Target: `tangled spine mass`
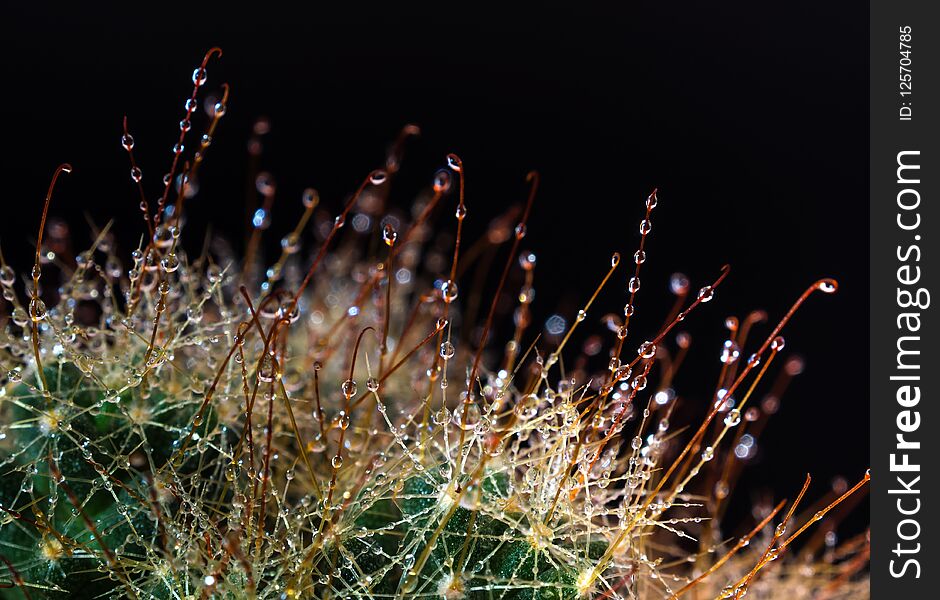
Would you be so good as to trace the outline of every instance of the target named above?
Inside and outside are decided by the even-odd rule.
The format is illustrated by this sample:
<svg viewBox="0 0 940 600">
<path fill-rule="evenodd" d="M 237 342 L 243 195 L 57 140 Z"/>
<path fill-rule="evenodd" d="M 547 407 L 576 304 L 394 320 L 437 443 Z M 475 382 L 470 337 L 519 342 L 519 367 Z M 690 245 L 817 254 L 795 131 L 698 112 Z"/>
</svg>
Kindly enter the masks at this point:
<svg viewBox="0 0 940 600">
<path fill-rule="evenodd" d="M 0 551 L 3 597 L 256 598 L 624 598 L 731 597 L 856 598 L 867 594 L 867 538 L 809 537 L 797 555 L 788 548 L 793 540 L 868 481 L 838 489 L 811 508 L 798 507 L 810 480 L 793 502 L 755 508 L 755 520 L 735 536 L 723 536 L 719 524 L 730 491 L 780 393 L 799 365 L 792 357 L 763 403 L 747 402 L 785 345 L 779 333 L 801 303 L 816 291 L 835 292 L 832 279 L 813 283 L 747 359 L 738 359 L 762 313 L 728 321 L 718 392 L 703 422 L 677 431 L 668 420 L 679 400 L 671 384 L 690 342 L 676 326 L 713 297 L 729 270 L 694 295 L 682 276 L 672 280 L 676 303 L 656 337 L 636 346 L 627 338 L 657 194 L 649 196 L 633 261 L 613 257 L 605 277 L 577 315 L 552 320 L 544 337 L 529 326 L 535 256 L 519 250 L 539 179 L 531 173 L 528 201 L 495 224 L 484 239 L 462 254 L 465 168 L 454 154 L 410 209 L 381 216 L 410 126 L 393 146 L 384 169 L 371 172 L 334 220 L 324 219 L 315 190 L 303 193 L 303 217 L 282 240 L 279 260 L 261 269 L 260 236 L 269 225 L 274 186 L 268 175 L 258 176 L 260 199 L 246 253 L 240 261 L 212 243 L 195 258 L 182 250 L 184 200 L 195 195 L 197 174 L 226 106 L 228 89 L 207 106 L 206 132 L 189 160 L 183 150 L 213 49 L 193 75 L 193 86 L 160 200 L 151 208 L 126 126 L 122 142 L 130 157 L 132 183 L 139 188 L 146 240 L 123 264 L 108 226 L 97 233 L 92 249 L 49 267 L 63 240 L 44 227 L 55 178 L 45 202 L 33 270 L 23 290 L 5 262 L 0 277 L 7 313 L 0 345 L 6 374 L 0 417 Z M 603 318 L 608 333 L 592 337 L 566 370 L 562 356 L 575 329 L 589 326 L 588 311 L 601 288 L 625 265 L 629 261 L 625 314 Z M 490 302 L 457 287 L 480 248 L 511 246 Z M 308 223 L 319 243 L 309 258 L 301 250 Z M 497 309 L 506 294 L 517 297 L 512 320 Z M 605 346 L 610 357 L 597 372 L 588 372 Z"/>
</svg>

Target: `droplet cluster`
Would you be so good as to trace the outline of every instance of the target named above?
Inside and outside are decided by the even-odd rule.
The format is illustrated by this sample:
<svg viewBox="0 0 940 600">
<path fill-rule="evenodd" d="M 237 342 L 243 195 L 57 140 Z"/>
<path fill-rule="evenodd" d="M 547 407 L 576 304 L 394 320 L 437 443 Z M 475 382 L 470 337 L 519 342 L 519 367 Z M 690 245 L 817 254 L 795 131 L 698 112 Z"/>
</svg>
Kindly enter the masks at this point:
<svg viewBox="0 0 940 600">
<path fill-rule="evenodd" d="M 703 597 L 776 596 L 810 598 L 826 586 L 831 598 L 860 598 L 867 584 L 863 570 L 849 571 L 868 547 L 866 538 L 839 541 L 825 509 L 812 519 L 827 525 L 824 557 L 770 568 L 801 524 L 785 520 L 762 502 L 754 506 L 755 532 L 730 542 L 720 520 L 740 471 L 759 453 L 758 437 L 796 368 L 787 362 L 775 384 L 761 383 L 785 344 L 780 332 L 790 312 L 762 343 L 747 332 L 764 319 L 728 320 L 729 336 L 714 352 L 718 386 L 714 396 L 683 389 L 675 376 L 691 342 L 679 327 L 692 310 L 709 311 L 728 270 L 696 292 L 680 273 L 668 282 L 677 306 L 655 336 L 641 342 L 629 336 L 658 195 L 647 198 L 633 260 L 598 259 L 599 285 L 577 310 L 559 311 L 541 325 L 532 321 L 537 255 L 517 245 L 540 234 L 525 225 L 538 177 L 521 220 L 507 226 L 497 220 L 480 244 L 514 244 L 497 285 L 512 306 L 483 297 L 461 260 L 478 260 L 460 234 L 468 217 L 463 178 L 473 169 L 452 153 L 409 207 L 391 205 L 388 193 L 403 159 L 400 142 L 342 205 L 304 189 L 297 222 L 281 224 L 273 208 L 278 186 L 270 173 L 254 173 L 260 203 L 250 214 L 244 255 L 186 226 L 184 200 L 197 196 L 212 203 L 211 190 L 198 188 L 198 172 L 227 104 L 228 86 L 197 112 L 215 48 L 192 73 L 193 94 L 186 101 L 169 169 L 155 198 L 134 158 L 135 139 L 126 129 L 119 141 L 131 160 L 129 189 L 143 216 L 141 245 L 126 253 L 108 227 L 66 269 L 49 259 L 66 246 L 58 229 L 41 237 L 32 277 L 20 280 L 9 265 L 0 265 L 4 320 L 0 336 L 0 552 L 7 567 L 0 580 L 38 597 L 223 598 L 675 598 L 694 588 Z M 591 313 L 593 300 L 628 267 L 618 288 L 626 291 L 624 315 Z M 705 421 L 676 426 L 677 406 L 697 403 Z M 263 235 L 280 235 L 280 256 L 263 256 Z M 835 292 L 834 280 L 813 284 L 796 306 L 814 291 Z M 196 149 L 187 151 L 186 138 L 202 129 Z M 259 121 L 255 141 L 269 128 Z"/>
</svg>

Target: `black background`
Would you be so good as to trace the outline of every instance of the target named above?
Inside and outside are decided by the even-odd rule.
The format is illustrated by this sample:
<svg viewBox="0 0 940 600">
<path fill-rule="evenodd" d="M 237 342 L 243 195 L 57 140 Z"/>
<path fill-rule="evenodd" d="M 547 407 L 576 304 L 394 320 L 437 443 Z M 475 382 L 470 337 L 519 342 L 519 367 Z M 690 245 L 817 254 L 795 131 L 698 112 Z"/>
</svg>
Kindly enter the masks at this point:
<svg viewBox="0 0 940 600">
<path fill-rule="evenodd" d="M 37 2 L 5 6 L 2 46 L 4 177 L 0 239 L 8 259 L 25 272 L 48 178 L 59 162 L 70 161 L 76 170 L 61 183 L 51 212 L 68 220 L 81 241 L 86 212 L 99 224 L 114 216 L 122 235 L 135 244 L 140 226 L 136 195 L 120 143 L 121 115 L 128 114 L 151 195 L 168 167 L 192 71 L 208 47 L 221 45 L 225 56 L 209 65 L 208 91 L 225 81 L 233 86 L 230 106 L 203 170 L 202 194 L 188 206 L 194 227 L 212 221 L 240 237 L 244 202 L 245 145 L 254 118 L 267 114 L 273 124 L 262 162 L 280 182 L 273 237 L 280 237 L 298 213 L 301 189 L 312 184 L 333 212 L 368 171 L 381 165 L 387 145 L 406 122 L 418 123 L 424 134 L 409 146 L 395 198 L 402 204 L 429 179 L 448 151 L 460 154 L 466 165 L 469 221 L 480 227 L 526 194 L 525 172 L 538 168 L 543 182 L 525 243 L 539 254 L 536 284 L 540 319 L 562 305 L 570 316 L 600 280 L 613 250 L 632 256 L 644 199 L 653 187 L 661 189 L 637 311 L 636 337 L 652 331 L 668 309 L 667 280 L 673 270 L 689 274 L 695 289 L 713 279 L 726 261 L 733 271 L 716 298 L 690 320 L 697 343 L 677 386 L 682 394 L 704 401 L 718 371 L 723 317 L 763 307 L 777 319 L 806 286 L 823 275 L 839 279 L 839 294 L 813 297 L 785 332 L 789 348 L 808 360 L 761 441 L 764 451 L 741 485 L 793 497 L 808 470 L 816 477 L 810 496 L 821 496 L 838 473 L 854 482 L 868 465 L 867 376 L 867 19 L 862 4 L 798 1 L 773 6 L 734 1 L 718 3 L 623 3 L 619 8 L 571 5 L 564 11 L 506 3 L 486 11 L 450 1 L 408 11 L 391 4 L 342 12 L 301 4 L 289 11 L 275 11 L 272 2 L 243 7 L 232 2 L 141 12 L 80 6 L 43 11 Z M 623 309 L 625 269 L 598 302 L 592 316 Z M 859 527 L 868 521 L 863 508 L 855 519 Z"/>
</svg>

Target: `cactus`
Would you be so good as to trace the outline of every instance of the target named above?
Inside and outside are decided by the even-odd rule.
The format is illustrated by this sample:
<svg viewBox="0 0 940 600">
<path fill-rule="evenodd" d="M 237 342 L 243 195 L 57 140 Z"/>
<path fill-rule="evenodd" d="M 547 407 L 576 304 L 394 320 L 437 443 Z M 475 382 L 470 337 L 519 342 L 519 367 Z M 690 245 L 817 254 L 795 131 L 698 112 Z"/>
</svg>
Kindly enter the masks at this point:
<svg viewBox="0 0 940 600">
<path fill-rule="evenodd" d="M 96 232 L 94 246 L 75 257 L 75 269 L 54 269 L 44 228 L 56 178 L 70 167 L 57 169 L 44 204 L 33 271 L 24 288 L 5 262 L 0 272 L 6 315 L 0 348 L 6 383 L 0 392 L 0 596 L 36 598 L 438 598 L 520 599 L 738 597 L 742 595 L 847 598 L 867 596 L 867 538 L 804 544 L 799 561 L 786 555 L 792 541 L 868 482 L 868 476 L 823 500 L 813 516 L 797 512 L 806 487 L 793 502 L 754 508 L 758 518 L 741 538 L 722 538 L 720 515 L 754 438 L 775 407 L 747 404 L 768 369 L 785 360 L 784 378 L 799 372 L 796 359 L 782 359 L 784 317 L 747 359 L 737 360 L 760 313 L 729 323 L 729 338 L 722 350 L 722 394 L 686 432 L 669 423 L 679 397 L 672 382 L 690 339 L 678 329 L 686 318 L 710 301 L 728 274 L 727 266 L 696 295 L 681 275 L 671 281 L 677 307 L 654 338 L 637 344 L 627 336 L 658 193 L 645 200 L 637 252 L 628 262 L 616 254 L 598 275 L 600 283 L 577 314 L 555 318 L 544 337 L 531 326 L 535 256 L 520 249 L 539 180 L 534 172 L 514 230 L 498 219 L 486 243 L 510 246 L 475 330 L 460 307 L 475 291 L 461 280 L 466 210 L 463 161 L 452 153 L 407 213 L 381 214 L 401 159 L 401 143 L 393 145 L 385 165 L 367 176 L 331 222 L 312 189 L 303 193 L 303 215 L 282 240 L 280 257 L 263 270 L 260 239 L 270 224 L 274 187 L 264 174 L 257 179 L 261 200 L 245 255 L 234 258 L 223 245 L 206 243 L 198 256 L 185 252 L 183 239 L 198 242 L 203 232 L 187 230 L 184 207 L 227 105 L 227 86 L 210 112 L 197 153 L 188 158 L 183 147 L 214 48 L 196 70 L 170 172 L 155 206 L 148 203 L 126 122 L 122 143 L 130 157 L 132 193 L 140 192 L 144 242 L 123 262 L 109 225 Z M 604 363 L 589 375 L 590 350 L 572 370 L 564 364 L 573 330 L 592 326 L 587 314 L 600 290 L 625 269 L 628 293 L 623 317 L 607 316 Z M 836 282 L 822 279 L 797 298 L 794 309 L 817 292 L 834 293 Z M 455 233 L 446 247 L 433 244 L 436 232 Z M 512 320 L 499 301 L 515 296 Z M 302 248 L 305 236 L 317 240 L 309 258 Z"/>
</svg>

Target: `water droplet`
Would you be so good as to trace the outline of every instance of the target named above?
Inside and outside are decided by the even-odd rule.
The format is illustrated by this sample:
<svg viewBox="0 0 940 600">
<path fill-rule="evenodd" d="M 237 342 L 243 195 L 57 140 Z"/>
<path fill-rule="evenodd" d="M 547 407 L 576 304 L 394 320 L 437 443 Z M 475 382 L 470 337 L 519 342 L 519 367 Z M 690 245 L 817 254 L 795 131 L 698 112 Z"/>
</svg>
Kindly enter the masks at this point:
<svg viewBox="0 0 940 600">
<path fill-rule="evenodd" d="M 525 420 L 531 419 L 537 415 L 540 401 L 539 397 L 535 394 L 528 394 L 520 399 L 514 408 L 514 412 L 520 419 Z"/>
<path fill-rule="evenodd" d="M 271 220 L 269 215 L 267 211 L 263 208 L 259 208 L 253 213 L 252 220 L 252 224 L 255 228 L 260 229 L 265 229 L 269 227 Z"/>
<path fill-rule="evenodd" d="M 460 158 L 453 154 L 447 154 L 447 163 L 449 168 L 457 172 L 461 171 L 462 166 Z"/>
<path fill-rule="evenodd" d="M 29 303 L 29 313 L 30 319 L 34 322 L 38 322 L 44 319 L 47 314 L 47 310 L 46 306 L 42 300 L 38 298 L 32 298 Z"/>
<path fill-rule="evenodd" d="M 628 284 L 628 291 L 631 293 L 635 293 L 639 290 L 641 286 L 641 282 L 639 277 L 634 276 L 629 279 Z"/>
<path fill-rule="evenodd" d="M 440 349 L 440 355 L 443 359 L 448 360 L 454 357 L 455 353 L 455 347 L 450 341 L 446 341 L 441 344 Z"/>
<path fill-rule="evenodd" d="M 351 379 L 346 379 L 342 384 L 341 388 L 343 394 L 347 400 L 356 395 L 357 391 L 357 385 L 355 381 Z"/>
<path fill-rule="evenodd" d="M 836 280 L 832 279 L 826 279 L 820 281 L 817 285 L 818 289 L 825 293 L 830 294 L 836 292 L 838 288 L 838 284 Z"/>
<path fill-rule="evenodd" d="M 332 458 L 331 462 L 333 469 L 340 469 L 343 465 L 344 461 L 341 455 L 337 454 Z"/>
<path fill-rule="evenodd" d="M 380 170 L 375 170 L 370 175 L 370 183 L 376 186 L 380 185 L 387 180 L 387 172 Z"/>
<path fill-rule="evenodd" d="M 370 392 L 374 392 L 378 391 L 380 384 L 378 380 L 374 377 L 368 377 L 366 384 L 367 388 Z"/>
<path fill-rule="evenodd" d="M 281 246 L 283 251 L 288 254 L 293 254 L 299 251 L 300 247 L 300 236 L 296 232 L 292 232 L 281 239 Z"/>
<path fill-rule="evenodd" d="M 305 209 L 312 209 L 317 205 L 319 200 L 318 193 L 315 189 L 311 188 L 306 188 L 302 196 L 302 203 Z"/>
<path fill-rule="evenodd" d="M 458 297 L 458 288 L 456 283 L 451 280 L 446 280 L 441 286 L 441 292 L 444 302 L 451 303 Z"/>
<path fill-rule="evenodd" d="M 265 383 L 274 381 L 275 371 L 275 366 L 273 357 L 268 354 L 265 354 L 261 361 L 261 364 L 257 374 L 258 381 L 267 382 Z"/>
<path fill-rule="evenodd" d="M 213 116 L 218 118 L 223 117 L 227 109 L 226 105 L 221 102 L 216 102 L 212 108 Z"/>
<path fill-rule="evenodd" d="M 643 250 L 638 250 L 634 255 L 634 261 L 637 265 L 642 264 L 646 261 L 646 252 Z"/>
<path fill-rule="evenodd" d="M 690 284 L 688 279 L 683 273 L 674 273 L 670 278 L 670 289 L 674 295 L 683 295 L 687 293 Z"/>
<path fill-rule="evenodd" d="M 3 265 L 0 269 L 0 284 L 6 287 L 12 285 L 15 281 L 15 271 L 8 265 Z"/>
<path fill-rule="evenodd" d="M 134 139 L 129 133 L 123 135 L 121 141 L 123 146 L 125 150 L 130 151 L 134 146 Z"/>
<path fill-rule="evenodd" d="M 170 273 L 177 271 L 181 263 L 175 253 L 170 253 L 164 257 L 161 261 L 161 266 L 165 272 Z"/>
<path fill-rule="evenodd" d="M 222 279 L 222 269 L 217 265 L 212 265 L 207 268 L 207 278 L 210 283 L 219 283 Z"/>
<path fill-rule="evenodd" d="M 397 241 L 398 235 L 394 227 L 390 223 L 386 223 L 383 228 L 383 240 L 390 248 Z"/>
<path fill-rule="evenodd" d="M 725 340 L 720 357 L 721 362 L 727 364 L 732 364 L 740 357 L 740 349 L 734 341 L 730 340 Z"/>
<path fill-rule="evenodd" d="M 771 344 L 771 349 L 777 351 L 783 350 L 785 346 L 785 339 L 781 336 L 776 336 L 773 340 Z"/>
<path fill-rule="evenodd" d="M 644 235 L 649 233 L 652 227 L 651 222 L 647 219 L 643 219 L 640 224 L 639 229 L 640 233 Z"/>
<path fill-rule="evenodd" d="M 730 488 L 727 482 L 723 481 L 716 482 L 715 489 L 715 496 L 719 499 L 723 499 L 727 497 L 730 493 Z"/>
<path fill-rule="evenodd" d="M 725 418 L 724 422 L 727 427 L 734 427 L 738 425 L 741 420 L 741 413 L 739 409 L 736 408 L 731 410 Z"/>
<path fill-rule="evenodd" d="M 193 71 L 192 79 L 193 83 L 197 86 L 201 86 L 205 84 L 207 77 L 206 69 L 199 67 Z M 194 105 L 193 109 L 196 107 Z"/>
<path fill-rule="evenodd" d="M 166 248 L 172 245 L 172 236 L 170 233 L 169 229 L 161 225 L 155 229 L 153 237 L 154 245 L 160 248 Z M 148 252 L 148 262 L 152 259 Z"/>
<path fill-rule="evenodd" d="M 435 174 L 433 181 L 433 188 L 436 193 L 443 193 L 450 189 L 451 181 L 451 177 L 449 172 L 442 169 Z"/>
<path fill-rule="evenodd" d="M 704 449 L 701 455 L 702 461 L 707 462 L 711 461 L 714 457 L 714 451 L 713 447 L 709 446 Z"/>
<path fill-rule="evenodd" d="M 481 413 L 480 409 L 475 402 L 464 403 L 458 410 L 453 413 L 453 422 L 459 427 L 465 430 L 473 430 L 481 418 Z"/>
<path fill-rule="evenodd" d="M 703 304 L 712 300 L 714 296 L 714 289 L 710 286 L 705 286 L 699 290 L 698 297 Z"/>
<path fill-rule="evenodd" d="M 432 419 L 436 425 L 442 425 L 450 420 L 451 416 L 450 411 L 446 408 L 441 408 L 432 415 Z"/>
</svg>

